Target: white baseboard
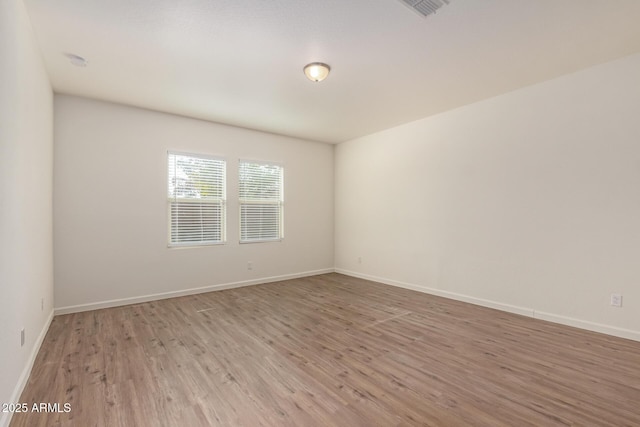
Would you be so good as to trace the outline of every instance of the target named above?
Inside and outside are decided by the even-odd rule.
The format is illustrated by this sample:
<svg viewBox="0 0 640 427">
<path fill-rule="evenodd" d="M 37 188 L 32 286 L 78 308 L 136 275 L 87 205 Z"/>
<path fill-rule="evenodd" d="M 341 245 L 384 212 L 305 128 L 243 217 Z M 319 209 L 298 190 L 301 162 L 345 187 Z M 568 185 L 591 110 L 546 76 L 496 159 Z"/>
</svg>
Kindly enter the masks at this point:
<svg viewBox="0 0 640 427">
<path fill-rule="evenodd" d="M 606 334 L 636 341 L 640 341 L 640 331 L 636 331 L 583 320 L 555 314 L 538 311 L 535 311 L 534 316 L 535 318 L 578 328 Z"/>
<path fill-rule="evenodd" d="M 16 403 L 20 402 L 20 397 L 27 383 L 37 356 L 54 316 L 54 312 L 52 309 L 42 329 L 35 342 L 26 364 L 20 376 L 8 403 L 11 402 Z M 6 413 L 0 413 L 0 427 L 8 427 L 11 421 L 13 414 L 11 411 Z"/>
<path fill-rule="evenodd" d="M 335 272 L 350 276 L 408 289 L 465 302 L 486 307 L 548 321 L 569 326 L 633 340 L 640 341 L 640 331 L 636 331 L 612 326 L 545 312 L 538 311 L 532 308 L 521 307 L 483 299 L 461 294 L 431 288 L 414 284 L 406 283 L 347 270 L 336 268 Z"/>
<path fill-rule="evenodd" d="M 188 289 L 126 298 L 91 303 L 57 308 L 55 310 L 55 315 L 67 314 L 100 309 L 128 305 L 171 298 L 210 292 L 241 287 L 268 283 L 335 272 L 333 268 L 324 269 L 269 277 L 255 279 Z"/>
</svg>

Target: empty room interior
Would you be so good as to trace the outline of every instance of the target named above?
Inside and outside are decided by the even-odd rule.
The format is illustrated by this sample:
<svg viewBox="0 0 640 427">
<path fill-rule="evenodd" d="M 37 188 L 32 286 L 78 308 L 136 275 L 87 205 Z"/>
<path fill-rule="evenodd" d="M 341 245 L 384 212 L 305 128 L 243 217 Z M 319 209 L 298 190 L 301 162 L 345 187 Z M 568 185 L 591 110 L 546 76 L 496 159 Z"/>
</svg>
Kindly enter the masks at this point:
<svg viewBox="0 0 640 427">
<path fill-rule="evenodd" d="M 37 426 L 640 426 L 640 0 L 277 0 L 1 0 L 0 13 L 0 427 Z"/>
</svg>

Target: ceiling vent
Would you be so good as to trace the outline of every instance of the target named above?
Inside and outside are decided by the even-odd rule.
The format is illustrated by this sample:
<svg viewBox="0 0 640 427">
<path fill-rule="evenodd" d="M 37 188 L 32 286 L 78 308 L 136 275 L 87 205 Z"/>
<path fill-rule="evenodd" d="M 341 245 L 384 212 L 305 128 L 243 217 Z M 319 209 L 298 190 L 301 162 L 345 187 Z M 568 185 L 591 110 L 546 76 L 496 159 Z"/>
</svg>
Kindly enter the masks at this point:
<svg viewBox="0 0 640 427">
<path fill-rule="evenodd" d="M 449 4 L 449 0 L 401 0 L 402 2 L 416 12 L 424 17 L 436 13 L 436 11 L 446 4 Z"/>
</svg>

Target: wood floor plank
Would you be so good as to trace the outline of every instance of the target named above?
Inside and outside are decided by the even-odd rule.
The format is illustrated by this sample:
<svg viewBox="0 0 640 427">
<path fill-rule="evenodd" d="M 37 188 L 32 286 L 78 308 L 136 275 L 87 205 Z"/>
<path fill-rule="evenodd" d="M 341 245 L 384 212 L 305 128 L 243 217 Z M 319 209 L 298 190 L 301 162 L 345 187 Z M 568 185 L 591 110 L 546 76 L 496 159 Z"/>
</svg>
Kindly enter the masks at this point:
<svg viewBox="0 0 640 427">
<path fill-rule="evenodd" d="M 54 317 L 20 401 L 30 405 L 36 402 L 71 403 L 71 412 L 34 412 L 14 415 L 11 426 L 283 426 L 573 426 L 640 426 L 640 342 L 621 339 L 337 274 L 328 274 L 280 282 Z"/>
</svg>

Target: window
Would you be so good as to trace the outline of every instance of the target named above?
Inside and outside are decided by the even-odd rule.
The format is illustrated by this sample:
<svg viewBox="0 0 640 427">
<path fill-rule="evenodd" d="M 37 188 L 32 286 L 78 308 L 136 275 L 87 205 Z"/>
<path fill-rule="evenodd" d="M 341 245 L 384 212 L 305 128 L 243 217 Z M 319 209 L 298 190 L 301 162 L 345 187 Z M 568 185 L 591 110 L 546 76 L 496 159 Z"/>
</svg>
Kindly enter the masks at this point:
<svg viewBox="0 0 640 427">
<path fill-rule="evenodd" d="M 196 155 L 168 152 L 168 194 L 169 216 L 169 246 L 186 246 L 203 245 L 223 243 L 225 239 L 225 229 L 226 191 L 225 187 L 226 161 L 202 155 Z"/>
<path fill-rule="evenodd" d="M 280 240 L 283 236 L 282 224 L 283 216 L 283 168 L 278 165 L 244 161 L 240 161 L 239 174 L 240 220 L 240 243 Z"/>
</svg>

